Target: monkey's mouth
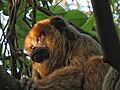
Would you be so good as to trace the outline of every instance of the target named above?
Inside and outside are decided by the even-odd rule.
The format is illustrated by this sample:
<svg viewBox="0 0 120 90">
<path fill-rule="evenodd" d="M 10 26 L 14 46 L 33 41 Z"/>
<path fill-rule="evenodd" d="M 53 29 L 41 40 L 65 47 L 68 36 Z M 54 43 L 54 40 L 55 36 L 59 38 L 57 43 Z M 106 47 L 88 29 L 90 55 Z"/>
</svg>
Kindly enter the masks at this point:
<svg viewBox="0 0 120 90">
<path fill-rule="evenodd" d="M 48 48 L 37 48 L 33 50 L 31 56 L 32 61 L 40 63 L 44 61 L 45 60 L 47 60 L 50 56 L 50 54 Z"/>
</svg>

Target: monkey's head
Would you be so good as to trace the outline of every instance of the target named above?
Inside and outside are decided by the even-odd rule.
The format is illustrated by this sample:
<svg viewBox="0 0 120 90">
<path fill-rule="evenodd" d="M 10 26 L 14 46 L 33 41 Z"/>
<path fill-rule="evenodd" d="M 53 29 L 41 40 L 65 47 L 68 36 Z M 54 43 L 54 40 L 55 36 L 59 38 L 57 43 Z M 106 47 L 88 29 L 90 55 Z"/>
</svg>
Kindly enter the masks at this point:
<svg viewBox="0 0 120 90">
<path fill-rule="evenodd" d="M 33 69 L 34 69 L 39 73 L 41 77 L 43 77 L 54 71 L 56 69 L 65 66 L 67 62 L 67 59 L 69 56 L 70 51 L 71 47 L 70 48 L 71 42 L 69 41 L 75 38 L 73 34 L 75 28 L 74 28 L 67 23 L 66 21 L 61 18 L 57 16 L 55 16 L 44 20 L 40 21 L 34 25 L 27 35 L 25 40 L 24 42 L 24 46 L 27 51 L 27 52 L 31 58 Z M 77 32 L 78 31 L 74 32 L 77 33 Z"/>
</svg>

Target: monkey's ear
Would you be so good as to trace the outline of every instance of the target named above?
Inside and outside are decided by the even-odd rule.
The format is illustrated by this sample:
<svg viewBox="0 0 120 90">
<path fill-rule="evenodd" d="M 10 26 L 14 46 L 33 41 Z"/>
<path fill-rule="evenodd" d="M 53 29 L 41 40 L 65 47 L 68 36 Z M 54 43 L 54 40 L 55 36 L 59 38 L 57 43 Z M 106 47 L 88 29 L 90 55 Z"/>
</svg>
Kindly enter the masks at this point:
<svg viewBox="0 0 120 90">
<path fill-rule="evenodd" d="M 52 18 L 51 21 L 51 22 L 55 27 L 56 28 L 61 31 L 65 28 L 66 24 L 64 20 L 61 18 L 57 16 L 56 16 Z"/>
</svg>

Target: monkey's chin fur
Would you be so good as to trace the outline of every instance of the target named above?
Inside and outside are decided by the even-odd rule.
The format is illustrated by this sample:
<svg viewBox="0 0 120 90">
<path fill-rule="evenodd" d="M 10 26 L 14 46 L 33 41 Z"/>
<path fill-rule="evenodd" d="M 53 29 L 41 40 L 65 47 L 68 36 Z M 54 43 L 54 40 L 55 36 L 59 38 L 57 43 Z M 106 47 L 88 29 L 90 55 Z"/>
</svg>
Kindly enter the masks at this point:
<svg viewBox="0 0 120 90">
<path fill-rule="evenodd" d="M 43 61 L 48 59 L 50 55 L 49 56 L 49 52 L 48 48 L 37 48 L 33 50 L 31 56 L 32 61 L 40 63 L 43 62 Z"/>
</svg>

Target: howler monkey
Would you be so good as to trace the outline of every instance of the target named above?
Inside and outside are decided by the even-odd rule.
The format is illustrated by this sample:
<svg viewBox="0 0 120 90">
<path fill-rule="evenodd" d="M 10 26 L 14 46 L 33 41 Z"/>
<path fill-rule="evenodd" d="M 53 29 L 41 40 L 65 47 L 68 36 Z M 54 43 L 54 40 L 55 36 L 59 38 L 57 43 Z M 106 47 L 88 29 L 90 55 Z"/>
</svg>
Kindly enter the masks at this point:
<svg viewBox="0 0 120 90">
<path fill-rule="evenodd" d="M 101 90 L 105 74 L 106 74 L 109 67 L 108 65 L 103 63 L 102 53 L 100 45 L 90 36 L 82 33 L 78 30 L 72 25 L 62 18 L 57 16 L 53 16 L 49 18 L 38 22 L 33 26 L 26 37 L 24 42 L 24 46 L 27 51 L 27 52 L 31 58 L 32 66 L 32 78 L 30 79 L 24 79 L 22 83 L 23 86 L 24 84 L 24 90 L 28 90 L 31 88 L 35 88 L 39 90 L 90 90 Z"/>
</svg>

